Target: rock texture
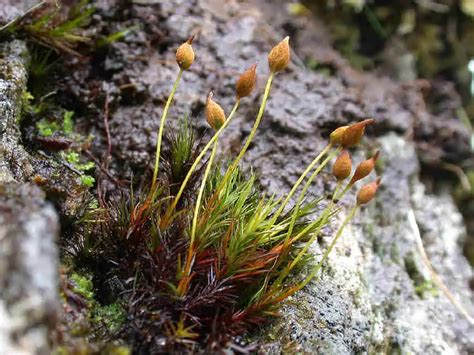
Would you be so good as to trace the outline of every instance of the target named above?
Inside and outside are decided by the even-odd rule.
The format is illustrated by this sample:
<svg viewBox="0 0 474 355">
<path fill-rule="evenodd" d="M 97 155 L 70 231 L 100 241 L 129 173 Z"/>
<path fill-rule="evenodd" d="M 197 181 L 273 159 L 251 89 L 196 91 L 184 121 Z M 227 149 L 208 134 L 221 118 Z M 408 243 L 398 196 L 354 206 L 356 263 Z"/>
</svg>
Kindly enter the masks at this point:
<svg viewBox="0 0 474 355">
<path fill-rule="evenodd" d="M 58 290 L 58 252 L 56 244 L 56 237 L 58 233 L 58 217 L 53 207 L 44 201 L 44 195 L 37 187 L 25 184 L 21 185 L 12 182 L 6 183 L 0 182 L 0 241 L 1 245 L 0 260 L 0 286 L 2 290 L 0 301 L 0 354 L 50 354 L 49 337 L 51 330 L 55 328 L 57 320 L 59 303 Z"/>
<path fill-rule="evenodd" d="M 266 52 L 290 31 L 294 52 L 291 68 L 277 76 L 262 125 L 244 163 L 259 172 L 261 185 L 270 192 L 280 193 L 288 191 L 306 165 L 325 144 L 328 133 L 336 126 L 370 116 L 376 118 L 376 126 L 368 130 L 369 137 L 355 155 L 356 161 L 379 147 L 383 152 L 377 172 L 383 176 L 383 185 L 375 203 L 361 210 L 328 261 L 320 277 L 286 304 L 281 319 L 272 324 L 259 339 L 271 342 L 263 351 L 277 353 L 282 351 L 338 354 L 388 352 L 415 353 L 474 353 L 474 329 L 434 285 L 421 256 L 418 244 L 418 232 L 433 265 L 449 288 L 470 313 L 474 315 L 473 294 L 469 286 L 474 273 L 462 254 L 461 242 L 465 235 L 462 219 L 448 192 L 429 194 L 418 177 L 420 170 L 419 159 L 427 157 L 433 152 L 425 147 L 433 147 L 436 159 L 461 160 L 470 156 L 468 138 L 457 121 L 445 110 L 442 117 L 430 113 L 418 83 L 401 84 L 387 77 L 357 72 L 327 45 L 324 27 L 312 20 L 289 17 L 278 2 L 251 1 L 245 2 L 206 0 L 180 1 L 134 1 L 125 9 L 116 1 L 97 1 L 97 21 L 106 20 L 111 28 L 142 26 L 121 42 L 117 42 L 95 65 L 83 66 L 64 79 L 63 90 L 80 108 L 97 106 L 98 92 L 107 92 L 110 102 L 110 124 L 113 160 L 111 164 L 116 173 L 149 169 L 161 111 L 177 71 L 173 50 L 191 34 L 198 33 L 194 46 L 197 58 L 190 71 L 186 72 L 170 112 L 170 123 L 189 111 L 200 133 L 206 133 L 203 109 L 207 93 L 213 89 L 215 99 L 228 111 L 233 104 L 235 82 L 240 72 L 258 60 L 259 79 L 256 92 L 261 93 L 267 73 Z M 235 153 L 247 135 L 254 119 L 259 100 L 259 93 L 244 101 L 223 139 L 222 149 Z M 35 217 L 27 221 L 43 221 L 34 230 L 46 239 L 45 249 L 55 234 L 54 223 L 43 224 L 52 213 L 37 194 L 33 206 L 26 208 L 24 188 L 15 184 L 17 191 L 7 196 L 21 196 L 20 201 L 6 205 Z M 14 218 L 1 230 L 10 235 L 26 236 L 30 225 L 13 213 Z M 298 56 L 315 58 L 333 68 L 332 75 L 306 70 Z M 83 116 L 80 121 L 92 123 L 92 131 L 98 138 L 94 143 L 96 152 L 104 152 L 102 120 Z M 335 186 L 328 173 L 310 189 L 313 196 L 322 196 Z M 8 124 L 2 140 L 18 140 L 11 114 L 0 118 Z M 29 168 L 26 164 L 15 173 L 14 167 L 5 165 L 0 174 L 10 181 Z M 323 238 L 313 249 L 317 257 L 330 240 L 332 230 L 325 230 Z M 6 97 L 9 104 L 0 106 L 4 110 L 19 101 L 19 95 Z M 46 314 L 48 296 L 42 299 L 41 314 Z M 352 204 L 354 196 L 350 194 L 342 202 L 348 206 Z M 3 313 L 11 312 L 11 305 L 4 300 Z M 40 334 L 44 335 L 45 323 L 37 322 Z M 53 273 L 46 273 L 49 282 L 55 282 Z M 38 234 L 32 234 L 31 238 L 35 244 Z"/>
<path fill-rule="evenodd" d="M 46 202 L 44 194 L 38 187 L 24 182 L 30 175 L 32 170 L 31 159 L 20 143 L 20 133 L 18 123 L 27 77 L 26 69 L 27 53 L 25 44 L 19 40 L 0 44 L 0 290 L 0 354 L 50 354 L 48 339 L 51 330 L 55 327 L 58 314 L 59 299 L 58 294 L 58 254 L 56 240 L 59 230 L 59 223 L 57 214 L 52 206 Z"/>
<path fill-rule="evenodd" d="M 361 73 L 352 69 L 318 37 L 325 37 L 324 29 L 308 21 L 292 20 L 281 11 L 275 12 L 273 3 L 253 2 L 240 5 L 236 2 L 205 1 L 167 2 L 156 5 L 134 5 L 129 13 L 129 24 L 142 23 L 149 29 L 148 34 L 138 32 L 126 42 L 115 45 L 106 62 L 111 75 L 107 84 L 110 88 L 132 82 L 136 91 L 126 105 L 119 103 L 131 93 L 117 94 L 117 105 L 111 119 L 113 153 L 122 168 L 126 166 L 144 169 L 151 160 L 161 109 L 177 71 L 172 50 L 192 33 L 199 33 L 194 45 L 197 57 L 190 72 L 186 72 L 170 112 L 171 121 L 190 111 L 200 131 L 204 129 L 203 107 L 207 92 L 212 89 L 218 102 L 228 110 L 233 104 L 233 87 L 239 72 L 258 60 L 258 93 L 262 90 L 267 73 L 266 52 L 287 33 L 282 27 L 292 30 L 292 41 L 296 54 L 313 55 L 335 66 L 335 74 L 329 75 L 306 70 L 295 55 L 291 69 L 277 76 L 259 133 L 244 162 L 259 172 L 261 184 L 270 192 L 281 193 L 288 190 L 307 164 L 325 144 L 328 132 L 335 127 L 370 115 L 376 119 L 375 127 L 371 128 L 364 147 L 367 153 L 381 147 L 383 157 L 379 172 L 383 177 L 383 186 L 375 203 L 362 211 L 332 255 L 321 276 L 286 305 L 282 319 L 269 329 L 264 339 L 275 339 L 275 344 L 264 350 L 276 352 L 286 349 L 333 354 L 399 351 L 406 353 L 468 353 L 474 351 L 474 328 L 457 311 L 433 283 L 420 254 L 416 237 L 420 233 L 432 263 L 449 288 L 470 313 L 474 314 L 471 288 L 472 270 L 463 255 L 460 244 L 465 235 L 462 219 L 449 194 L 431 195 L 424 192 L 424 186 L 417 176 L 420 170 L 418 154 L 432 154 L 419 147 L 432 146 L 438 158 L 464 159 L 470 155 L 467 137 L 453 115 L 447 120 L 442 120 L 427 110 L 421 88 L 415 83 L 401 84 L 386 77 Z M 246 99 L 225 136 L 223 148 L 231 152 L 236 150 L 248 133 L 255 116 L 258 97 Z M 320 196 L 334 187 L 334 181 L 327 175 L 312 188 L 311 194 Z M 152 34 L 158 36 L 159 54 L 140 47 L 140 43 L 150 43 Z M 441 131 L 429 128 L 444 126 L 458 144 L 454 145 L 452 139 L 438 139 Z M 332 234 L 328 231 L 313 251 L 319 255 Z M 116 58 L 126 58 L 131 52 L 144 60 L 132 63 Z M 343 203 L 350 205 L 355 197 L 351 194 Z M 93 74 L 85 72 L 84 77 L 94 81 Z M 357 162 L 363 159 L 360 149 L 356 154 Z M 77 95 L 87 97 L 87 90 Z"/>
<path fill-rule="evenodd" d="M 285 308 L 284 317 L 275 324 L 269 334 L 270 338 L 286 339 L 282 344 L 295 342 L 302 351 L 323 353 L 388 352 L 439 354 L 471 353 L 473 346 L 474 327 L 458 313 L 456 309 L 436 286 L 421 256 L 417 243 L 420 233 L 430 260 L 448 287 L 471 314 L 474 310 L 469 282 L 473 276 L 472 270 L 463 255 L 459 242 L 466 234 L 462 219 L 449 194 L 428 195 L 417 176 L 419 171 L 414 146 L 392 133 L 377 139 L 385 163 L 382 171 L 383 185 L 375 203 L 359 212 L 359 218 L 344 233 L 342 239 L 329 259 L 320 277 L 312 281 L 305 291 L 294 297 Z M 315 255 L 320 255 L 330 240 L 327 235 L 319 245 L 314 248 Z"/>
<path fill-rule="evenodd" d="M 23 93 L 26 87 L 28 54 L 25 43 L 18 41 L 13 41 L 0 44 L 0 154 L 0 181 L 22 180 L 31 174 L 32 169 L 28 156 L 20 142 L 20 132 L 18 122 L 21 112 Z"/>
</svg>

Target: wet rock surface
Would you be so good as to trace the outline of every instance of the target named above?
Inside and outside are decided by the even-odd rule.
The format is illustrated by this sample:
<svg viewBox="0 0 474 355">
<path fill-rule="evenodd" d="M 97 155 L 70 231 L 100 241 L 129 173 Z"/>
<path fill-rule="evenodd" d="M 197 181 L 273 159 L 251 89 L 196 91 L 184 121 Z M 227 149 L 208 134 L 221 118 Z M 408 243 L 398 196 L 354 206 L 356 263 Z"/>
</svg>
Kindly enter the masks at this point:
<svg viewBox="0 0 474 355">
<path fill-rule="evenodd" d="M 244 161 L 258 172 L 262 186 L 269 192 L 279 194 L 289 190 L 307 164 L 325 146 L 328 133 L 337 126 L 370 116 L 376 118 L 376 125 L 368 130 L 369 138 L 364 142 L 366 154 L 382 148 L 382 157 L 378 172 L 383 175 L 383 186 L 375 204 L 359 212 L 359 216 L 345 233 L 320 276 L 285 305 L 282 318 L 270 326 L 260 338 L 272 344 L 262 350 L 276 353 L 286 349 L 335 354 L 360 352 L 469 353 L 474 351 L 474 329 L 434 286 L 417 247 L 417 227 L 433 265 L 449 288 L 470 313 L 474 315 L 473 296 L 469 283 L 474 275 L 462 253 L 461 241 L 466 236 L 462 219 L 449 194 L 428 195 L 418 177 L 420 161 L 445 159 L 462 164 L 470 157 L 468 138 L 449 107 L 431 112 L 426 108 L 426 98 L 419 83 L 401 84 L 387 77 L 357 72 L 329 47 L 323 26 L 308 19 L 290 18 L 283 10 L 275 13 L 275 2 L 251 1 L 243 3 L 209 0 L 160 2 L 135 1 L 125 8 L 120 1 L 99 1 L 95 21 L 102 24 L 105 19 L 113 29 L 141 26 L 122 41 L 115 43 L 92 63 L 75 67 L 61 84 L 61 93 L 78 108 L 79 119 L 96 137 L 92 147 L 98 157 L 105 149 L 103 117 L 104 99 L 110 102 L 110 130 L 112 141 L 112 172 L 120 176 L 134 172 L 149 172 L 162 108 L 177 73 L 173 50 L 191 34 L 198 33 L 194 46 L 197 58 L 190 71 L 185 73 L 170 111 L 170 123 L 190 112 L 199 134 L 207 134 L 203 110 L 207 93 L 213 89 L 216 99 L 228 113 L 234 102 L 234 86 L 240 72 L 258 60 L 259 79 L 256 92 L 262 93 L 267 70 L 266 52 L 289 31 L 296 56 L 289 70 L 277 76 L 260 130 Z M 259 94 L 245 100 L 222 140 L 222 150 L 235 154 L 250 130 L 259 102 Z M 331 74 L 304 69 L 298 57 L 313 57 L 332 68 Z M 327 173 L 310 191 L 313 196 L 323 196 L 336 185 Z M 0 172 L 10 180 L 29 170 L 27 157 L 23 167 L 13 174 L 10 165 Z M 314 253 L 319 256 L 330 240 L 331 230 L 326 230 L 319 244 L 314 246 Z M 12 128 L 2 136 L 17 139 L 16 129 Z M 354 196 L 349 194 L 342 203 L 351 206 Z M 363 160 L 361 149 L 354 155 L 357 161 Z M 408 213 L 415 215 L 416 225 L 409 221 Z"/>
</svg>

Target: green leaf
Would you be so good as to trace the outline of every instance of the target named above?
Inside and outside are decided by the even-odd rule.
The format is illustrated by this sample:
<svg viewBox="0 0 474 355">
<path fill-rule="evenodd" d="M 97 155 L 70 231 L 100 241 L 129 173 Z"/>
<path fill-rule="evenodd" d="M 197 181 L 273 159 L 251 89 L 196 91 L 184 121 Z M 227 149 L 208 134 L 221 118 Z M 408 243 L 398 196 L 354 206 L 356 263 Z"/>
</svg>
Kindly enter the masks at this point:
<svg viewBox="0 0 474 355">
<path fill-rule="evenodd" d="M 95 168 L 95 163 L 93 162 L 87 162 L 83 164 L 76 164 L 75 166 L 78 170 L 83 171 L 87 171 L 92 169 Z"/>
<path fill-rule="evenodd" d="M 44 119 L 37 122 L 36 125 L 40 135 L 47 137 L 51 136 L 55 132 L 60 130 L 60 129 L 59 125 L 55 122 L 51 122 L 47 120 Z"/>
<path fill-rule="evenodd" d="M 89 175 L 84 175 L 82 176 L 81 177 L 81 182 L 84 186 L 91 187 L 93 186 L 95 182 L 95 178 Z"/>
<path fill-rule="evenodd" d="M 130 33 L 138 29 L 138 26 L 132 26 L 134 27 L 126 28 L 124 29 L 113 33 L 107 36 L 102 38 L 97 41 L 96 46 L 100 48 L 121 40 L 125 37 Z"/>
<path fill-rule="evenodd" d="M 71 151 L 72 152 L 68 152 L 65 156 L 66 161 L 71 164 L 75 165 L 75 164 L 79 163 L 79 154 L 77 152 Z"/>
<path fill-rule="evenodd" d="M 63 118 L 63 129 L 64 133 L 68 134 L 72 134 L 74 130 L 74 126 L 72 118 L 74 116 L 74 112 L 72 111 L 65 111 Z"/>
</svg>

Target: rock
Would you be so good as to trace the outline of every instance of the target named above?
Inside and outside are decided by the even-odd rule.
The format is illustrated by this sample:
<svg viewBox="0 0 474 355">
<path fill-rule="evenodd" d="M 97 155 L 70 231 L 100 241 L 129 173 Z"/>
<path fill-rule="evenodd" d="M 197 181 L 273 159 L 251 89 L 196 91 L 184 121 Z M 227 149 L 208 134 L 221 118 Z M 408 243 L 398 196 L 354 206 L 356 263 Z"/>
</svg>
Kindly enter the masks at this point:
<svg viewBox="0 0 474 355">
<path fill-rule="evenodd" d="M 320 51 L 337 64 L 335 73 L 329 75 L 303 69 L 296 58 L 290 69 L 277 75 L 261 127 L 244 160 L 246 166 L 252 166 L 258 173 L 262 185 L 268 192 L 280 194 L 289 190 L 307 164 L 326 145 L 328 133 L 337 126 L 370 116 L 376 118 L 376 126 L 368 129 L 368 138 L 355 154 L 356 161 L 363 160 L 364 152 L 382 148 L 381 170 L 383 185 L 375 202 L 360 211 L 331 256 L 321 276 L 286 304 L 281 318 L 259 339 L 276 341 L 266 350 L 275 353 L 300 349 L 309 353 L 343 353 L 398 351 L 405 353 L 468 353 L 474 351 L 474 329 L 434 285 L 417 248 L 416 233 L 407 216 L 413 211 L 429 257 L 443 280 L 464 306 L 473 314 L 472 292 L 469 288 L 472 273 L 459 244 L 465 233 L 461 217 L 449 194 L 434 195 L 426 193 L 418 175 L 420 169 L 418 154 L 431 154 L 420 148 L 422 132 L 409 139 L 411 131 L 440 122 L 437 115 L 427 111 L 420 87 L 401 84 L 389 78 L 355 71 L 324 43 L 305 42 L 310 32 L 325 37 L 307 22 L 298 25 L 280 13 L 275 14 L 274 5 L 256 1 L 243 7 L 236 3 L 227 3 L 224 7 L 217 2 L 205 0 L 154 5 L 134 4 L 127 24 L 142 23 L 157 33 L 147 34 L 149 42 L 158 35 L 162 56 L 135 45 L 143 39 L 143 33 L 113 48 L 108 63 L 118 60 L 122 69 L 103 79 L 111 87 L 131 82 L 143 93 L 140 100 L 120 104 L 120 94 L 110 120 L 115 170 L 123 172 L 130 168 L 146 171 L 152 160 L 159 116 L 177 71 L 174 61 L 174 49 L 192 33 L 199 33 L 193 45 L 197 57 L 190 70 L 184 74 L 169 115 L 169 126 L 189 111 L 198 131 L 205 132 L 203 109 L 207 93 L 213 89 L 217 101 L 228 111 L 234 102 L 234 86 L 240 72 L 258 60 L 257 93 L 243 101 L 234 121 L 223 135 L 222 148 L 230 152 L 236 151 L 250 131 L 267 74 L 266 54 L 286 33 L 278 27 L 294 29 L 291 41 L 297 53 Z M 323 196 L 335 186 L 329 174 L 324 174 L 309 192 L 314 196 Z M 457 157 L 462 161 L 467 155 L 467 138 L 456 123 L 443 121 L 442 125 L 453 126 L 460 141 Z M 76 87 L 78 99 L 88 100 L 87 82 L 94 79 L 95 70 L 84 68 L 84 85 Z M 319 256 L 335 231 L 326 230 L 321 244 L 315 245 L 313 251 Z M 432 143 L 440 158 L 452 147 L 433 138 Z M 131 53 L 144 60 L 134 62 L 123 60 Z M 346 205 L 352 205 L 354 193 L 343 200 Z M 158 21 L 161 25 L 159 30 L 152 26 Z"/>
<path fill-rule="evenodd" d="M 65 163 L 63 159 L 58 159 L 41 151 L 27 152 L 23 144 L 20 129 L 22 114 L 22 106 L 25 102 L 26 87 L 28 77 L 27 68 L 30 60 L 28 51 L 25 42 L 18 40 L 11 40 L 0 43 L 0 181 L 12 181 L 25 182 L 35 180 L 47 194 L 48 199 L 52 200 L 62 215 L 70 217 L 75 216 L 78 210 L 83 207 L 85 200 L 90 199 L 87 188 L 81 184 L 79 175 Z"/>
<path fill-rule="evenodd" d="M 59 302 L 58 291 L 58 252 L 56 244 L 56 240 L 59 230 L 58 216 L 52 206 L 44 200 L 44 195 L 37 187 L 26 184 L 18 184 L 14 182 L 0 182 L 0 189 L 0 286 L 2 290 L 0 301 L 0 329 L 1 333 L 0 354 L 50 354 L 49 337 L 51 330 L 55 328 L 58 317 Z"/>
<path fill-rule="evenodd" d="M 461 315 L 434 283 L 417 246 L 417 234 L 421 233 L 425 248 L 434 267 L 451 292 L 458 298 L 470 314 L 474 314 L 474 309 L 469 281 L 473 278 L 473 271 L 464 257 L 459 242 L 465 234 L 462 218 L 449 194 L 427 195 L 418 177 L 418 166 L 414 145 L 393 133 L 377 139 L 381 148 L 383 184 L 374 203 L 362 209 L 350 228 L 346 229 L 319 277 L 314 280 L 285 306 L 282 319 L 273 324 L 267 336 L 271 339 L 275 338 L 284 339 L 283 343 L 293 341 L 299 343 L 301 351 L 334 354 L 361 352 L 389 352 L 398 350 L 411 353 L 470 353 L 474 347 L 474 327 Z M 314 248 L 316 255 L 321 255 L 332 234 L 323 235 L 323 243 Z M 416 219 L 416 225 L 411 224 L 409 216 L 412 212 Z M 352 195 L 345 200 L 353 200 Z"/>
<path fill-rule="evenodd" d="M 326 145 L 328 133 L 337 126 L 370 116 L 377 120 L 375 127 L 368 129 L 368 138 L 354 154 L 355 160 L 361 161 L 366 152 L 382 148 L 379 171 L 383 178 L 383 184 L 375 202 L 361 210 L 334 250 L 319 277 L 285 304 L 281 317 L 260 336 L 259 340 L 273 342 L 265 349 L 271 353 L 300 351 L 331 354 L 389 352 L 416 353 L 474 353 L 474 329 L 434 285 L 417 246 L 418 231 L 433 265 L 451 291 L 470 313 L 474 313 L 469 285 L 473 275 L 459 244 L 465 233 L 460 214 L 448 193 L 428 194 L 419 178 L 419 159 L 431 154 L 433 150 L 420 149 L 426 141 L 433 146 L 437 159 L 445 158 L 462 161 L 468 157 L 467 137 L 443 106 L 442 115 L 428 112 L 420 86 L 401 84 L 387 77 L 355 71 L 323 41 L 327 37 L 321 24 L 288 18 L 283 11 L 275 12 L 275 2 L 267 3 L 257 0 L 245 3 L 204 0 L 166 2 L 135 1 L 122 15 L 125 20 L 114 25 L 124 29 L 139 24 L 146 30 L 133 32 L 125 41 L 114 43 L 102 61 L 79 68 L 66 78 L 64 88 L 77 103 L 89 108 L 97 104 L 97 88 L 106 88 L 112 100 L 110 123 L 115 173 L 122 175 L 132 167 L 136 173 L 149 169 L 162 107 L 177 73 L 173 50 L 191 34 L 198 33 L 195 43 L 196 61 L 189 72 L 185 73 L 170 111 L 169 125 L 173 126 L 178 118 L 189 111 L 199 132 L 205 134 L 204 103 L 209 89 L 214 91 L 216 100 L 228 111 L 234 102 L 234 86 L 240 72 L 258 60 L 258 79 L 256 94 L 243 101 L 234 121 L 222 138 L 222 148 L 230 152 L 238 149 L 250 130 L 267 74 L 266 52 L 291 30 L 291 43 L 297 55 L 312 56 L 333 66 L 335 70 L 328 74 L 306 70 L 295 55 L 290 69 L 277 75 L 260 130 L 244 161 L 246 167 L 254 166 L 266 191 L 280 194 L 289 190 L 309 161 Z M 314 196 L 323 196 L 335 186 L 331 176 L 325 173 L 309 192 Z M 317 259 L 335 231 L 326 229 L 322 238 L 312 249 Z M 15 173 L 9 165 L 4 169 L 9 180 L 20 178 L 28 164 Z M 442 128 L 448 126 L 459 144 L 444 140 Z M 109 17 L 115 1 L 103 1 L 99 8 Z M 92 129 L 98 138 L 103 136 L 102 120 L 95 120 Z M 97 152 L 103 152 L 105 142 L 98 140 L 93 143 Z M 343 204 L 350 206 L 354 198 L 353 192 L 344 199 Z M 45 210 L 37 207 L 36 214 L 46 216 Z M 25 196 L 16 184 L 17 196 Z M 13 129 L 8 137 L 18 137 Z M 9 309 L 5 306 L 0 311 L 6 313 Z M 32 213 L 26 206 L 22 211 Z"/>
<path fill-rule="evenodd" d="M 2 6 L 0 9 L 0 27 L 8 23 L 24 13 L 26 10 L 36 4 L 37 2 L 33 0 L 26 0 L 19 2 L 15 0 L 2 0 Z"/>
<path fill-rule="evenodd" d="M 26 86 L 27 75 L 26 71 L 27 53 L 25 44 L 20 41 L 4 42 L 0 47 L 0 133 L 0 290 L 0 354 L 50 354 L 49 339 L 50 331 L 55 328 L 58 315 L 59 300 L 58 291 L 58 253 L 56 242 L 59 230 L 59 223 L 57 214 L 52 206 L 46 202 L 44 194 L 38 187 L 24 182 L 30 175 L 32 168 L 31 158 L 21 145 L 18 121 L 21 112 L 22 96 Z"/>
<path fill-rule="evenodd" d="M 0 135 L 0 181 L 7 181 L 18 180 L 22 181 L 31 174 L 32 168 L 28 154 L 20 143 L 19 119 L 21 114 L 22 96 L 26 87 L 27 79 L 27 73 L 28 53 L 25 43 L 21 41 L 15 40 L 0 44 Z"/>
</svg>

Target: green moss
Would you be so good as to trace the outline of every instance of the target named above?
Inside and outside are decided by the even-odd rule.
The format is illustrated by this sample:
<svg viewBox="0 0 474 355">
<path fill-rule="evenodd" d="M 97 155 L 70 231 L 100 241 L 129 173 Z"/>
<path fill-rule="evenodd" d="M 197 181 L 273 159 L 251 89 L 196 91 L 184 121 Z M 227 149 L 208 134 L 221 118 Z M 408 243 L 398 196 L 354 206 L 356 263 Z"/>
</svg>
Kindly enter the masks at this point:
<svg viewBox="0 0 474 355">
<path fill-rule="evenodd" d="M 98 48 L 110 45 L 125 38 L 128 34 L 138 29 L 138 26 L 132 26 L 134 27 L 126 28 L 124 29 L 113 33 L 107 36 L 100 39 L 96 42 L 96 47 L 99 47 Z"/>
<path fill-rule="evenodd" d="M 74 126 L 72 118 L 74 114 L 74 112 L 72 111 L 65 111 L 64 113 L 63 120 L 63 124 L 62 126 L 63 132 L 69 135 L 73 133 L 74 131 Z"/>
<path fill-rule="evenodd" d="M 78 152 L 74 151 L 69 151 L 64 153 L 64 159 L 69 163 L 74 166 L 77 170 L 82 171 L 87 171 L 92 169 L 95 168 L 95 163 L 91 161 L 86 161 L 88 162 L 82 163 L 80 161 L 80 155 Z"/>
<path fill-rule="evenodd" d="M 126 319 L 126 316 L 123 309 L 119 303 L 114 303 L 107 305 L 102 305 L 94 299 L 94 289 L 91 276 L 77 273 L 72 273 L 69 277 L 74 283 L 74 292 L 84 297 L 87 301 L 88 313 L 88 317 L 93 325 L 96 324 L 104 324 L 108 330 L 112 332 L 117 331 Z M 72 329 L 71 333 L 77 336 L 86 336 L 90 329 L 84 329 L 82 326 L 77 329 Z"/>
<path fill-rule="evenodd" d="M 38 130 L 39 134 L 45 137 L 48 137 L 59 131 L 61 128 L 57 122 L 44 119 L 42 119 L 36 123 L 36 126 Z"/>
<path fill-rule="evenodd" d="M 53 120 L 46 119 L 42 119 L 36 123 L 36 126 L 40 135 L 47 137 L 51 136 L 56 132 L 62 132 L 66 136 L 71 136 L 74 132 L 74 126 L 72 118 L 75 112 L 72 111 L 65 111 L 63 116 L 63 120 L 62 125 Z M 33 113 L 38 113 L 39 107 L 32 104 L 33 96 L 29 92 L 25 92 L 24 99 L 24 106 L 27 111 Z"/>
<path fill-rule="evenodd" d="M 432 295 L 436 295 L 437 291 L 435 286 L 432 281 L 425 278 L 422 274 L 419 269 L 413 253 L 409 253 L 404 259 L 405 264 L 405 268 L 409 276 L 413 282 L 415 292 L 419 297 L 424 298 L 430 294 Z"/>
<path fill-rule="evenodd" d="M 117 303 L 114 303 L 109 305 L 96 307 L 94 311 L 94 322 L 103 322 L 110 331 L 113 332 L 117 331 L 124 322 L 126 318 L 123 308 Z"/>
<path fill-rule="evenodd" d="M 94 7 L 89 5 L 89 0 L 81 0 L 73 6 L 69 8 L 69 11 L 61 11 L 61 3 L 45 9 L 39 4 L 32 7 L 24 14 L 19 16 L 4 26 L 0 28 L 1 32 L 10 33 L 24 38 L 29 42 L 35 43 L 41 46 L 53 49 L 58 52 L 77 54 L 74 49 L 78 43 L 85 43 L 90 42 L 90 38 L 81 35 L 81 29 L 88 25 L 92 16 L 95 11 Z"/>
<path fill-rule="evenodd" d="M 77 293 L 81 295 L 88 300 L 92 302 L 94 298 L 93 285 L 92 281 L 90 276 L 81 275 L 77 273 L 72 273 L 74 274 L 70 275 L 70 279 L 74 281 L 75 285 L 74 286 L 74 291 Z"/>
<path fill-rule="evenodd" d="M 427 298 L 427 296 L 435 296 L 439 293 L 437 288 L 435 284 L 430 280 L 425 280 L 419 284 L 415 287 L 415 291 L 418 296 L 423 298 Z"/>
<path fill-rule="evenodd" d="M 80 162 L 79 161 L 80 157 L 78 153 L 74 151 L 68 151 L 70 152 L 65 152 L 64 157 L 67 162 L 71 164 L 75 165 Z"/>
<path fill-rule="evenodd" d="M 83 163 L 80 162 L 80 154 L 75 151 L 68 151 L 63 153 L 63 158 L 76 169 L 82 172 L 86 172 L 91 170 L 95 168 L 95 163 L 91 161 L 87 161 Z M 85 174 L 80 177 L 81 184 L 87 187 L 91 187 L 95 184 L 95 179 L 92 175 Z"/>
<path fill-rule="evenodd" d="M 91 187 L 93 186 L 95 182 L 95 178 L 89 175 L 82 175 L 80 179 L 82 185 L 86 186 L 87 187 Z"/>
<path fill-rule="evenodd" d="M 22 92 L 21 99 L 22 108 L 23 112 L 31 110 L 33 106 L 32 103 L 34 99 L 34 97 L 30 91 L 26 90 Z"/>
<path fill-rule="evenodd" d="M 116 346 L 118 347 L 114 347 L 107 352 L 107 355 L 130 355 L 131 353 L 131 352 L 130 348 L 123 346 Z"/>
</svg>

